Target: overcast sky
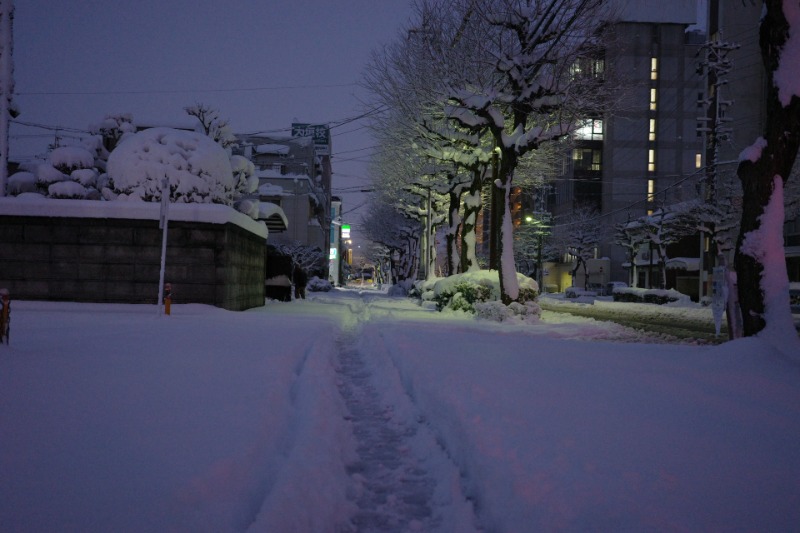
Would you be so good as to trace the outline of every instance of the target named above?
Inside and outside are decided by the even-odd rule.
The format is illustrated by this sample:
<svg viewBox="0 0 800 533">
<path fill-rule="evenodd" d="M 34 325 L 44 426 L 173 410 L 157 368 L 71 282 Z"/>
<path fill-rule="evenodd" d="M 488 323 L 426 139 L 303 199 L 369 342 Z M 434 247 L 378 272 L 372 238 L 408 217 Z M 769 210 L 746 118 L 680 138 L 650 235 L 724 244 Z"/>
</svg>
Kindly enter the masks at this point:
<svg viewBox="0 0 800 533">
<path fill-rule="evenodd" d="M 277 131 L 288 134 L 292 121 L 335 124 L 364 113 L 362 90 L 356 86 L 372 50 L 396 37 L 411 16 L 410 0 L 138 0 L 133 3 L 102 0 L 17 0 L 16 4 L 14 57 L 17 101 L 22 113 L 17 120 L 42 125 L 83 130 L 109 113 L 132 112 L 136 123 L 186 124 L 183 107 L 199 101 L 218 109 L 236 132 Z M 333 128 L 334 188 L 352 187 L 368 176 L 364 163 L 374 142 L 362 128 L 364 120 Z M 11 160 L 43 153 L 56 134 L 52 130 L 12 124 Z M 360 198 L 343 195 L 352 208 Z M 66 129 L 61 135 L 76 135 Z"/>
</svg>

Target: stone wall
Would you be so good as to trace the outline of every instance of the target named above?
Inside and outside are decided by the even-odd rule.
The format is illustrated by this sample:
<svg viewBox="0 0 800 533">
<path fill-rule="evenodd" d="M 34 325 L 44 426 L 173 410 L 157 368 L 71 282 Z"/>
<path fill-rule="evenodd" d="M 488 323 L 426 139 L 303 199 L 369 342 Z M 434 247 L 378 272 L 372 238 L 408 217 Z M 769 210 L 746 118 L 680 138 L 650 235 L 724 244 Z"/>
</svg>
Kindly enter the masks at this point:
<svg viewBox="0 0 800 533">
<path fill-rule="evenodd" d="M 2 215 L 0 219 L 0 286 L 11 290 L 12 299 L 120 303 L 157 303 L 162 234 L 156 220 Z M 169 221 L 165 281 L 172 284 L 173 303 L 204 303 L 232 310 L 240 310 L 264 305 L 265 238 L 232 223 L 214 223 L 190 221 Z"/>
</svg>

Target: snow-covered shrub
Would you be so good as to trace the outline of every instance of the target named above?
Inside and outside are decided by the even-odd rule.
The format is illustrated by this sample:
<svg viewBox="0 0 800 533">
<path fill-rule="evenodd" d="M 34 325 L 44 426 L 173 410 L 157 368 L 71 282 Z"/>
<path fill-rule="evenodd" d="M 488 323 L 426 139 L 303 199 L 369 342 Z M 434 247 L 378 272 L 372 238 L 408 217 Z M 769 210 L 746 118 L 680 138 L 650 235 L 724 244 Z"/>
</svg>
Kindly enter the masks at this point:
<svg viewBox="0 0 800 533">
<path fill-rule="evenodd" d="M 98 173 L 95 169 L 91 168 L 84 169 L 78 169 L 73 171 L 70 175 L 71 180 L 81 184 L 85 187 L 95 187 L 97 184 Z"/>
<path fill-rule="evenodd" d="M 89 190 L 79 183 L 70 180 L 54 183 L 48 187 L 48 196 L 52 198 L 61 199 L 87 199 L 89 195 Z"/>
<path fill-rule="evenodd" d="M 31 172 L 21 171 L 15 173 L 8 178 L 7 189 L 8 194 L 14 196 L 24 193 L 37 191 L 36 182 L 36 176 Z"/>
<path fill-rule="evenodd" d="M 501 301 L 489 301 L 487 302 L 479 302 L 474 305 L 476 315 L 478 318 L 500 322 L 504 321 L 513 320 L 524 322 L 537 322 L 541 314 L 541 308 L 534 302 L 530 301 L 525 303 L 513 302 L 506 307 Z"/>
<path fill-rule="evenodd" d="M 38 165 L 35 173 L 36 177 L 36 184 L 38 189 L 42 192 L 46 192 L 50 186 L 55 183 L 67 180 L 69 177 L 48 163 Z"/>
<path fill-rule="evenodd" d="M 55 168 L 66 174 L 78 169 L 86 169 L 93 168 L 94 164 L 94 156 L 90 151 L 83 147 L 79 146 L 62 146 L 54 149 L 49 155 L 49 162 Z"/>
<path fill-rule="evenodd" d="M 433 288 L 434 294 L 433 299 L 437 304 L 438 309 L 459 309 L 474 313 L 474 303 L 500 300 L 499 277 L 498 272 L 493 270 L 482 270 L 436 279 Z M 524 303 L 535 300 L 538 295 L 538 286 L 535 280 L 518 273 L 517 278 L 520 290 L 517 302 Z"/>
<path fill-rule="evenodd" d="M 322 279 L 316 276 L 314 276 L 308 281 L 307 288 L 308 291 L 317 292 L 327 292 L 332 290 L 332 286 L 330 282 Z"/>
<path fill-rule="evenodd" d="M 450 288 L 436 293 L 433 299 L 437 305 L 437 309 L 441 311 L 442 309 L 461 310 L 469 312 L 475 312 L 474 304 L 487 301 L 491 296 L 491 287 L 487 284 L 478 282 L 466 281 L 461 281 Z"/>
<path fill-rule="evenodd" d="M 125 137 L 110 155 L 108 161 L 108 173 L 110 177 L 110 187 L 119 199 L 134 199 L 148 201 L 159 201 L 161 196 L 162 178 L 167 177 L 169 181 L 171 201 L 182 203 L 216 203 L 228 205 L 233 204 L 235 183 L 230 160 L 225 150 L 210 138 L 198 133 L 168 128 L 150 128 Z"/>
</svg>

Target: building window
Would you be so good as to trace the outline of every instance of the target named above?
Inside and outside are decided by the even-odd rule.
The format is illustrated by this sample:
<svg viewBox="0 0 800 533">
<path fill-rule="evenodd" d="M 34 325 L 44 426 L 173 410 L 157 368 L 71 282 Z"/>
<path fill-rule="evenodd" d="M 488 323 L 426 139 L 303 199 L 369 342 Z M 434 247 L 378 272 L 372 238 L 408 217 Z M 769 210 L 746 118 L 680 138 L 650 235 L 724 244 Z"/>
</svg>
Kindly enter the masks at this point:
<svg viewBox="0 0 800 533">
<path fill-rule="evenodd" d="M 577 148 L 573 150 L 573 166 L 575 170 L 598 171 L 602 169 L 601 161 L 602 157 L 602 152 L 600 149 L 582 148 Z"/>
<path fill-rule="evenodd" d="M 655 141 L 656 139 L 656 120 L 654 119 L 650 119 L 649 122 L 649 138 L 648 136 L 649 141 Z"/>
<path fill-rule="evenodd" d="M 700 153 L 696 153 L 695 160 L 695 165 L 696 169 L 700 169 L 702 166 L 702 154 Z"/>
<path fill-rule="evenodd" d="M 658 78 L 658 59 L 654 57 L 652 58 L 651 59 L 651 70 L 650 79 L 653 80 L 657 80 Z"/>
<path fill-rule="evenodd" d="M 655 170 L 655 150 L 653 149 L 649 149 L 648 152 L 648 171 L 650 172 L 654 172 Z"/>
<path fill-rule="evenodd" d="M 603 119 L 588 119 L 579 122 L 578 127 L 574 133 L 574 137 L 579 140 L 596 140 L 600 141 L 603 140 Z"/>
<path fill-rule="evenodd" d="M 656 110 L 657 98 L 657 91 L 655 88 L 651 88 L 650 91 L 650 110 Z"/>
<path fill-rule="evenodd" d="M 598 58 L 583 57 L 577 60 L 570 68 L 570 72 L 573 79 L 602 79 L 604 75 L 604 59 Z"/>
<path fill-rule="evenodd" d="M 647 184 L 647 202 L 651 204 L 655 201 L 655 180 L 651 179 L 648 179 Z M 648 215 L 652 215 L 653 211 L 652 208 L 648 208 L 647 213 Z"/>
</svg>

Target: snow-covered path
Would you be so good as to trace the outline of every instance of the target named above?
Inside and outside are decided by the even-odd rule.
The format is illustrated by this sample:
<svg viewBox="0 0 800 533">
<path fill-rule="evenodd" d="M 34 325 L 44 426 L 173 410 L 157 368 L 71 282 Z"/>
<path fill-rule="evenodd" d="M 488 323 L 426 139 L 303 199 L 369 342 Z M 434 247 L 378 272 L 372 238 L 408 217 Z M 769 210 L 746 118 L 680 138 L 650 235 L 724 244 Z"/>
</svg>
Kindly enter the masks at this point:
<svg viewBox="0 0 800 533">
<path fill-rule="evenodd" d="M 773 350 L 764 339 L 745 339 L 716 346 L 671 345 L 618 325 L 547 313 L 537 325 L 489 323 L 461 314 L 432 312 L 409 301 L 366 292 L 338 291 L 291 303 L 271 302 L 242 314 L 191 304 L 174 304 L 172 317 L 158 317 L 153 306 L 14 301 L 14 344 L 0 347 L 0 524 L 2 531 L 228 532 L 481 531 L 597 531 L 793 530 L 800 521 L 800 365 Z"/>
<path fill-rule="evenodd" d="M 472 506 L 462 494 L 458 471 L 425 424 L 425 419 L 401 386 L 398 372 L 387 359 L 384 365 L 375 363 L 387 349 L 377 350 L 358 342 L 362 329 L 369 326 L 368 319 L 371 309 L 370 299 L 366 297 L 361 305 L 349 305 L 349 311 L 354 315 L 348 322 L 358 324 L 347 327 L 336 342 L 337 385 L 347 410 L 346 420 L 350 422 L 355 444 L 355 458 L 345 466 L 352 482 L 348 490 L 348 497 L 359 509 L 342 531 L 375 532 L 432 531 L 475 531 Z"/>
</svg>

